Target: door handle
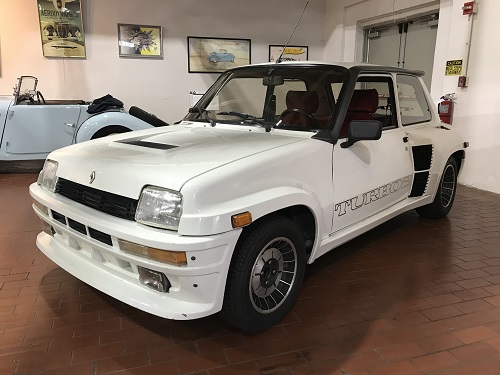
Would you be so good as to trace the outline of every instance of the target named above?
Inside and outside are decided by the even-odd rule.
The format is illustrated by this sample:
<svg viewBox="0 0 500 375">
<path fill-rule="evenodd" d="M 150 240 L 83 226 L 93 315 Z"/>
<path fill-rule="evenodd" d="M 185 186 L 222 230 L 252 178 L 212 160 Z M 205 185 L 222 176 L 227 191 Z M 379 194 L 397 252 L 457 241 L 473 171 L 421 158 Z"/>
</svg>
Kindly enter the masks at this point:
<svg viewBox="0 0 500 375">
<path fill-rule="evenodd" d="M 403 142 L 406 143 L 410 140 L 409 139 L 406 135 L 404 138 L 403 136 Z"/>
<path fill-rule="evenodd" d="M 74 123 L 65 123 L 65 125 L 69 127 L 74 128 L 76 124 Z"/>
</svg>

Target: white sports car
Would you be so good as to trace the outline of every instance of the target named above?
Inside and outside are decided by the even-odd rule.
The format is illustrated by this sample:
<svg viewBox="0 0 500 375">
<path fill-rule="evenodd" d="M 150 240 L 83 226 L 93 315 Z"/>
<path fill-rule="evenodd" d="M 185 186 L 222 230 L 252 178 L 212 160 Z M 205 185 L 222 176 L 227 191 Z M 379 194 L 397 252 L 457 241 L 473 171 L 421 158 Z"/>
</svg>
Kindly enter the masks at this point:
<svg viewBox="0 0 500 375">
<path fill-rule="evenodd" d="M 105 96 L 96 112 L 91 113 L 87 112 L 93 103 L 82 100 L 46 100 L 41 92 L 37 90 L 38 78 L 31 76 L 21 76 L 14 88 L 14 96 L 0 96 L 0 167 L 10 161 L 32 160 L 45 159 L 51 151 L 72 144 L 113 134 L 161 126 L 167 124 L 137 107 L 131 107 L 129 112 L 124 111 L 122 103 L 116 100 L 105 107 Z"/>
<path fill-rule="evenodd" d="M 269 328 L 285 316 L 292 306 L 300 289 L 306 265 L 345 242 L 402 212 L 414 209 L 422 216 L 437 219 L 447 215 L 452 206 L 457 186 L 457 176 L 464 162 L 466 143 L 453 127 L 443 124 L 421 79 L 421 72 L 374 65 L 285 62 L 240 67 L 224 72 L 179 125 L 107 137 L 57 150 L 49 155 L 37 182 L 29 187 L 35 202 L 33 208 L 42 221 L 44 231 L 37 237 L 37 246 L 54 262 L 84 282 L 126 303 L 153 314 L 172 319 L 194 319 L 219 312 L 229 322 L 245 331 L 256 332 Z"/>
</svg>

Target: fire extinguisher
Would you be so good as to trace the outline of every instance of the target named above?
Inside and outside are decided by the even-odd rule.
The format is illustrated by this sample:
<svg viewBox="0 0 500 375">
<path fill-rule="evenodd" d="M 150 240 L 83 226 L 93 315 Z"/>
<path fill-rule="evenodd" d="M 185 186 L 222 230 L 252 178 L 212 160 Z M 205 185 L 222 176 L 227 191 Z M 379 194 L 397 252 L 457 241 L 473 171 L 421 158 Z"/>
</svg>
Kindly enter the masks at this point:
<svg viewBox="0 0 500 375">
<path fill-rule="evenodd" d="M 454 106 L 454 102 L 456 98 L 454 93 L 444 94 L 440 99 L 440 101 L 438 104 L 438 111 L 440 118 L 443 122 L 451 125 L 452 123 Z"/>
</svg>

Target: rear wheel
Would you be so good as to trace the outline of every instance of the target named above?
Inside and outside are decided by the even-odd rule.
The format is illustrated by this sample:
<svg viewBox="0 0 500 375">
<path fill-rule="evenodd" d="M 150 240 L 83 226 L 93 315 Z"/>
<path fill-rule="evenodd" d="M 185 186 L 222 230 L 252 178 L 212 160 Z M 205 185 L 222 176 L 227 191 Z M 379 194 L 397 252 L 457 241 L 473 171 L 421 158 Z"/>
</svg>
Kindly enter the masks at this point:
<svg viewBox="0 0 500 375">
<path fill-rule="evenodd" d="M 445 166 L 437 193 L 432 203 L 418 208 L 416 210 L 419 215 L 423 217 L 438 219 L 446 216 L 450 211 L 454 201 L 456 191 L 458 170 L 456 162 L 454 158 L 450 156 Z"/>
<path fill-rule="evenodd" d="M 235 250 L 227 281 L 223 308 L 221 314 L 226 321 L 246 332 L 259 332 L 267 329 L 280 321 L 288 312 L 292 306 L 299 292 L 305 269 L 305 247 L 303 235 L 295 223 L 289 218 L 277 216 L 265 220 L 249 232 L 244 234 L 244 238 Z"/>
</svg>

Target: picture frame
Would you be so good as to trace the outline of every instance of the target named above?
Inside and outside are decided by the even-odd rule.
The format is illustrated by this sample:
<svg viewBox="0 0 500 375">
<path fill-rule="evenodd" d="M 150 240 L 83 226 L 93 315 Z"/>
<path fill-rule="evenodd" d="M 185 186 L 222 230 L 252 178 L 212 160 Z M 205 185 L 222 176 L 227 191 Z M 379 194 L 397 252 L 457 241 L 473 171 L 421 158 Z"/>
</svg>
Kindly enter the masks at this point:
<svg viewBox="0 0 500 375">
<path fill-rule="evenodd" d="M 188 73 L 220 73 L 228 69 L 240 66 L 251 64 L 251 39 L 221 38 L 203 37 L 187 36 L 188 52 Z"/>
<path fill-rule="evenodd" d="M 55 57 L 86 58 L 85 37 L 82 15 L 81 0 L 62 0 L 58 1 L 48 0 L 37 0 L 42 51 L 45 57 Z"/>
<path fill-rule="evenodd" d="M 303 46 L 291 45 L 287 46 L 282 56 L 281 55 L 283 50 L 284 46 L 280 45 L 269 45 L 269 62 L 274 62 L 281 56 L 281 61 L 304 61 L 308 60 L 308 46 Z"/>
<path fill-rule="evenodd" d="M 120 57 L 135 58 L 155 58 L 159 59 L 163 58 L 163 52 L 162 27 L 160 26 L 133 24 L 128 24 L 118 23 L 118 48 Z"/>
</svg>

